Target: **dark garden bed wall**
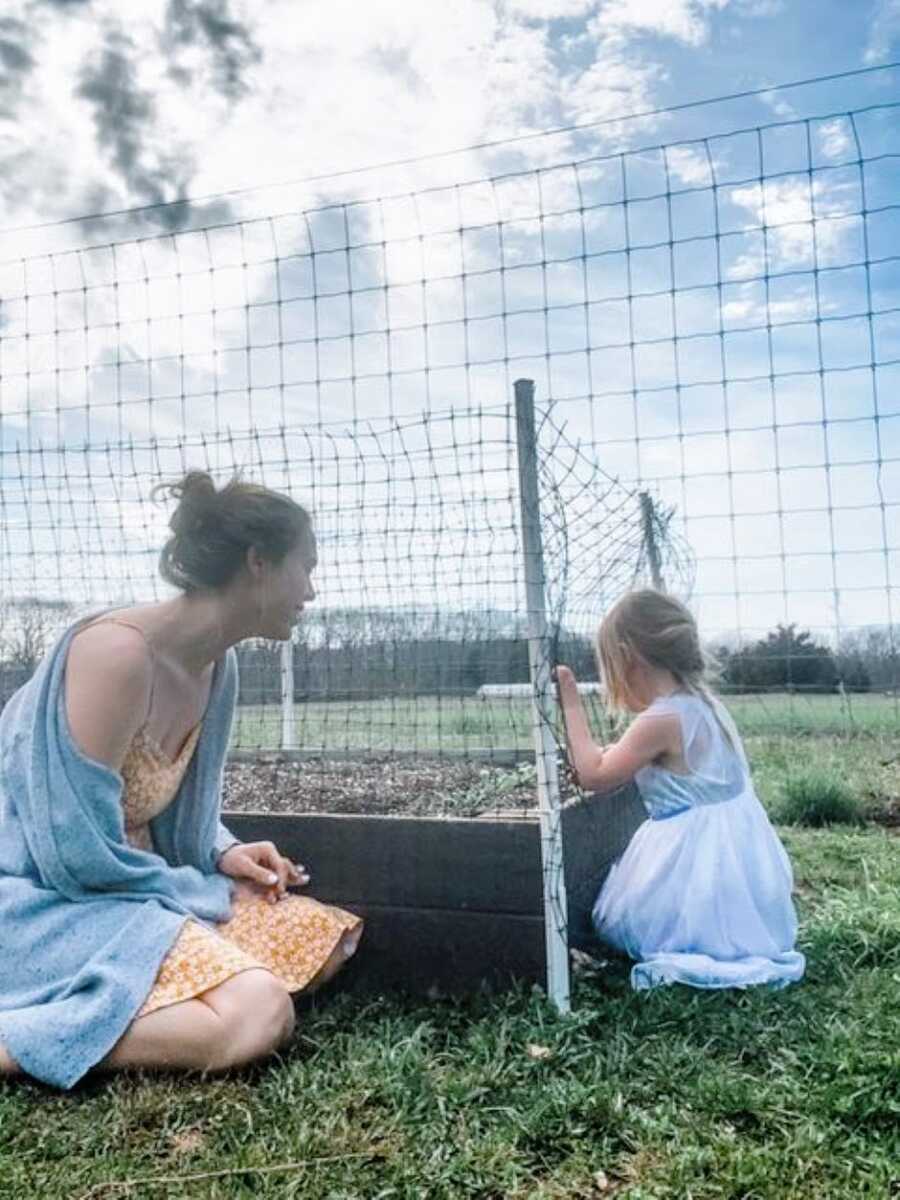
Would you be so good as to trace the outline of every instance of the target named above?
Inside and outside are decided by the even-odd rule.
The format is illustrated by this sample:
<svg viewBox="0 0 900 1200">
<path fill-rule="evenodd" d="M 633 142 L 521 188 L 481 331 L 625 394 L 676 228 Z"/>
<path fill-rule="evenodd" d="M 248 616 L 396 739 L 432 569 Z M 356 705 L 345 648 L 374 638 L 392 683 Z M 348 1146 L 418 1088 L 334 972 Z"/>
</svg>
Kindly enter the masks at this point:
<svg viewBox="0 0 900 1200">
<path fill-rule="evenodd" d="M 428 817 L 227 812 L 224 819 L 236 836 L 246 841 L 271 840 L 289 857 L 306 865 L 312 877 L 309 894 L 361 914 L 367 921 L 361 949 L 346 974 L 345 985 L 360 989 L 403 990 L 418 994 L 471 992 L 484 984 L 498 988 L 514 979 L 544 983 L 545 960 L 540 835 L 537 819 L 457 819 Z M 590 908 L 610 864 L 620 854 L 643 819 L 645 812 L 633 787 L 571 803 L 562 811 L 569 912 L 569 939 L 572 946 L 591 945 Z"/>
</svg>

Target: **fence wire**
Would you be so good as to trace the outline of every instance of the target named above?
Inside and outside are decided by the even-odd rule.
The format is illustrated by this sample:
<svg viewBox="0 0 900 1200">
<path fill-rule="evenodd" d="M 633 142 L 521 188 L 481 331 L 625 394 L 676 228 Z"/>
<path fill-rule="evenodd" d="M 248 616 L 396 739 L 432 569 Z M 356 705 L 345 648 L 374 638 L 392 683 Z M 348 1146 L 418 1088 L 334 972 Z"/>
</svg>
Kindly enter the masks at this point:
<svg viewBox="0 0 900 1200">
<path fill-rule="evenodd" d="M 237 750 L 256 759 L 234 764 L 235 793 L 279 804 L 385 808 L 402 792 L 410 808 L 473 812 L 500 803 L 527 803 L 515 761 L 529 752 L 529 708 L 508 686 L 526 682 L 511 399 L 514 379 L 533 378 L 544 419 L 540 439 L 549 610 L 557 653 L 591 675 L 590 636 L 617 592 L 653 577 L 690 598 L 748 727 L 772 722 L 838 730 L 885 727 L 898 719 L 897 588 L 900 487 L 900 125 L 893 102 L 395 194 L 337 201 L 301 211 L 28 254 L 0 263 L 0 575 L 3 695 L 29 673 L 50 635 L 77 613 L 165 595 L 154 573 L 167 515 L 147 500 L 153 483 L 199 465 L 224 478 L 236 469 L 311 504 L 323 544 L 318 600 L 294 639 L 294 739 L 314 766 L 262 763 L 258 753 L 280 747 L 280 655 L 270 646 L 245 646 Z M 350 766 L 363 756 L 407 771 L 402 788 Z M 332 787 L 328 770 L 343 761 L 345 783 Z"/>
</svg>

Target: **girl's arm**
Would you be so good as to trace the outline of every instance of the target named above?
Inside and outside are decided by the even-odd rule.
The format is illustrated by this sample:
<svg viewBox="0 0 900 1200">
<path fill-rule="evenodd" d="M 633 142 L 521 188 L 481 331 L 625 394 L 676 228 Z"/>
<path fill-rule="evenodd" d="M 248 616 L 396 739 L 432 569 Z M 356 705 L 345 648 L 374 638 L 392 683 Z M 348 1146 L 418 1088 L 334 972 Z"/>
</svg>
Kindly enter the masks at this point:
<svg viewBox="0 0 900 1200">
<path fill-rule="evenodd" d="M 581 786 L 592 789 L 595 785 L 590 782 L 601 769 L 604 755 L 603 750 L 593 739 L 574 673 L 567 666 L 560 666 L 555 669 L 567 740 L 568 755 L 573 769 Z"/>
<path fill-rule="evenodd" d="M 581 786 L 587 791 L 611 791 L 633 778 L 637 771 L 666 753 L 678 753 L 680 749 L 680 731 L 677 717 L 670 715 L 637 718 L 618 741 L 605 748 L 597 745 L 592 736 L 574 675 L 568 667 L 557 668 L 560 697 L 567 734 L 570 761 Z"/>
</svg>

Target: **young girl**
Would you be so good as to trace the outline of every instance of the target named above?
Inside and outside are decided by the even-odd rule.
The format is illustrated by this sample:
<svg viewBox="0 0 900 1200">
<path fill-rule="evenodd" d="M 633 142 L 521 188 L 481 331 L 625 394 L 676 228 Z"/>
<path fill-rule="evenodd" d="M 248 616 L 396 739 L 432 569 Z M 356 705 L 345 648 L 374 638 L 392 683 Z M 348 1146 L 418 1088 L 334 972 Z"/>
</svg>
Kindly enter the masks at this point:
<svg viewBox="0 0 900 1200">
<path fill-rule="evenodd" d="M 654 590 L 638 590 L 621 597 L 602 622 L 597 639 L 598 658 L 611 706 L 639 715 L 619 741 L 603 749 L 593 741 L 572 671 L 559 666 L 557 674 L 572 763 L 581 785 L 589 791 L 609 791 L 634 778 L 649 817 L 611 869 L 596 900 L 592 918 L 600 938 L 636 960 L 630 979 L 636 990 L 676 982 L 702 988 L 741 987 L 765 983 L 779 988 L 802 978 L 805 958 L 794 948 L 797 924 L 792 899 L 792 872 L 787 855 L 755 793 L 742 743 L 730 715 L 704 682 L 705 666 L 695 623 L 687 609 L 677 601 Z"/>
</svg>

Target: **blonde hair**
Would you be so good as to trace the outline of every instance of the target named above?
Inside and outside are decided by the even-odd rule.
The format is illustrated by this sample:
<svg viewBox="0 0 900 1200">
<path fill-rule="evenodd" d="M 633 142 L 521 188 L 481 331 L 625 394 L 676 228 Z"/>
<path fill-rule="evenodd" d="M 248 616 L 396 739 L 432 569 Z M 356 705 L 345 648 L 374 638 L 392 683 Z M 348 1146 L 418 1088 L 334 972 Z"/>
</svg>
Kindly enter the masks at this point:
<svg viewBox="0 0 900 1200">
<path fill-rule="evenodd" d="M 701 647 L 696 623 L 687 607 L 675 598 L 653 589 L 640 589 L 625 594 L 608 611 L 598 630 L 596 646 L 599 665 L 610 707 L 620 712 L 627 711 L 627 674 L 635 660 L 669 671 L 683 689 L 711 700 L 708 661 Z"/>
</svg>

